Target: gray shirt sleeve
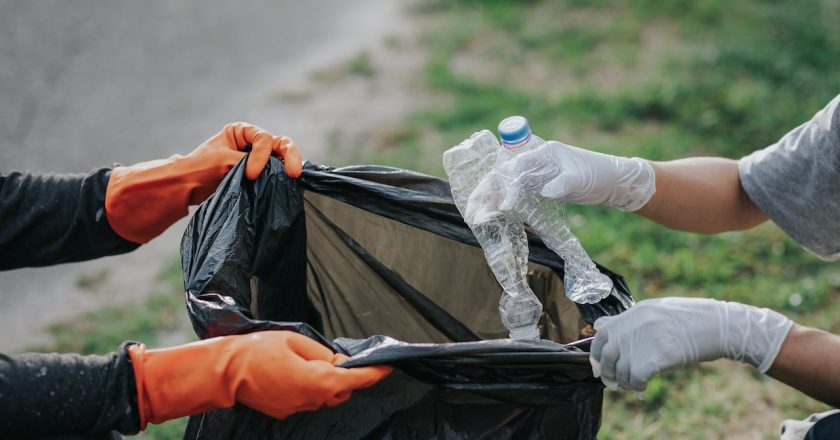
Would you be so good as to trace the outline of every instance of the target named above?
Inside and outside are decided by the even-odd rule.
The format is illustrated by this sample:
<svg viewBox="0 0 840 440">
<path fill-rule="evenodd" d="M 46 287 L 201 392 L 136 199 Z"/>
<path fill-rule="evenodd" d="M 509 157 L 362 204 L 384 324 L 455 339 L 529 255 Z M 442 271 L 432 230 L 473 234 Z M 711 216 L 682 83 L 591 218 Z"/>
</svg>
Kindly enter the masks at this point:
<svg viewBox="0 0 840 440">
<path fill-rule="evenodd" d="M 742 158 L 739 163 L 739 173 L 742 186 L 755 204 L 792 238 L 811 252 L 824 259 L 840 259 L 840 94 L 809 121 L 795 128 L 784 136 L 776 143 Z"/>
</svg>

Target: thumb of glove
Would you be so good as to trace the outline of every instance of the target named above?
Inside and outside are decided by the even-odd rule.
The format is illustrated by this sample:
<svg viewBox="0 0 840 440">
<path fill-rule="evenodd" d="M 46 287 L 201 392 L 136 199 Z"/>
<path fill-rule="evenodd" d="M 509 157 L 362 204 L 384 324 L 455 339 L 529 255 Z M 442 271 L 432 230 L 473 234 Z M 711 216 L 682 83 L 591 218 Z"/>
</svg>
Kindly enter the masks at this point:
<svg viewBox="0 0 840 440">
<path fill-rule="evenodd" d="M 596 379 L 600 377 L 600 362 L 590 355 L 589 359 L 592 369 L 593 375 Z"/>
<path fill-rule="evenodd" d="M 568 193 L 567 175 L 561 172 L 558 176 L 546 183 L 540 192 L 541 197 L 553 199 L 562 200 L 564 195 Z"/>
<path fill-rule="evenodd" d="M 586 175 L 577 168 L 571 170 L 563 168 L 558 175 L 543 186 L 540 195 L 546 198 L 585 205 L 601 204 L 603 200 L 595 194 L 591 194 L 591 184 L 590 177 Z"/>
<path fill-rule="evenodd" d="M 596 334 L 590 348 L 590 354 L 589 358 L 594 377 L 600 377 L 601 368 L 600 367 L 600 361 L 603 348 L 608 341 L 608 335 L 605 330 L 603 333 Z M 603 328 L 608 322 L 615 317 L 605 316 L 596 320 L 593 326 L 597 331 L 599 328 Z"/>
<path fill-rule="evenodd" d="M 618 316 L 605 316 L 598 318 L 593 324 L 593 328 L 597 331 L 603 328 L 612 320 L 616 318 Z"/>
</svg>

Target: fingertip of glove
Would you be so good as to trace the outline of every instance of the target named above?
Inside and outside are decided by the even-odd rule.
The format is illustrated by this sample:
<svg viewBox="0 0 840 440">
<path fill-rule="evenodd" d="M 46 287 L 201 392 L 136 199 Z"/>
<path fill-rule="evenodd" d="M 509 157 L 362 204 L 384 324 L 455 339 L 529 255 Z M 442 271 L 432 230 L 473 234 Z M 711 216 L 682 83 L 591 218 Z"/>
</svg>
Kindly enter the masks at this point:
<svg viewBox="0 0 840 440">
<path fill-rule="evenodd" d="M 275 153 L 283 159 L 285 172 L 289 177 L 296 178 L 300 177 L 302 170 L 302 156 L 299 148 L 293 139 L 285 136 L 279 136 L 274 139 L 278 142 L 275 147 Z"/>
<path fill-rule="evenodd" d="M 331 362 L 333 366 L 339 367 L 343 364 L 348 361 L 349 358 L 345 355 L 340 353 L 335 353 Z"/>
<path fill-rule="evenodd" d="M 379 365 L 377 366 L 364 367 L 359 369 L 354 369 L 363 377 L 368 380 L 359 388 L 365 388 L 373 385 L 382 380 L 393 372 L 394 368 L 386 365 Z"/>
<path fill-rule="evenodd" d="M 334 407 L 339 405 L 347 401 L 352 397 L 352 391 L 344 391 L 338 393 L 332 398 L 326 402 L 325 401 L 326 406 L 330 407 Z"/>
<path fill-rule="evenodd" d="M 246 164 L 245 171 L 245 175 L 247 179 L 252 181 L 257 179 L 267 165 L 270 154 L 270 149 L 267 154 L 255 148 L 249 155 Z"/>
<path fill-rule="evenodd" d="M 598 318 L 593 324 L 593 329 L 597 331 L 598 330 L 602 329 L 604 325 L 605 325 L 614 317 L 610 316 L 605 316 Z"/>
<path fill-rule="evenodd" d="M 285 163 L 285 171 L 288 176 L 296 179 L 300 177 L 302 173 L 302 165 L 298 156 L 297 162 L 287 160 Z"/>
<path fill-rule="evenodd" d="M 390 366 L 386 365 L 376 365 L 378 366 L 363 367 L 371 377 L 375 378 L 377 382 L 378 381 L 386 377 L 391 374 L 394 370 L 394 368 Z"/>
<path fill-rule="evenodd" d="M 612 390 L 617 390 L 618 388 L 618 384 L 617 382 L 613 380 L 607 379 L 605 377 L 601 376 L 601 380 L 604 385 L 608 388 Z"/>
<path fill-rule="evenodd" d="M 631 378 L 629 385 L 629 390 L 635 391 L 637 399 L 643 400 L 644 396 L 644 392 L 646 391 L 647 386 L 647 382 L 638 378 Z"/>
<path fill-rule="evenodd" d="M 591 354 L 589 358 L 590 363 L 592 368 L 593 376 L 597 378 L 600 377 L 601 373 L 600 363 L 598 359 L 597 361 Z"/>
<path fill-rule="evenodd" d="M 566 176 L 562 173 L 556 177 L 548 182 L 541 188 L 540 193 L 541 196 L 546 198 L 553 199 L 561 199 L 565 196 L 567 191 L 565 179 Z"/>
<path fill-rule="evenodd" d="M 395 369 L 394 367 L 386 365 L 382 365 L 380 366 L 374 367 L 380 369 L 381 374 L 385 377 L 391 374 Z"/>
</svg>

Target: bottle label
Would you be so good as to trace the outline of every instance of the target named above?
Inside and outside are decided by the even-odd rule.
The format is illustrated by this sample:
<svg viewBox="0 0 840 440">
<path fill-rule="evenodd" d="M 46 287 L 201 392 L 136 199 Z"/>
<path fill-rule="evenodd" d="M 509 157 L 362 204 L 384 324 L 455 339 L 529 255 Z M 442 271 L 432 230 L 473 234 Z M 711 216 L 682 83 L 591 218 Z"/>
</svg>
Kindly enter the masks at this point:
<svg viewBox="0 0 840 440">
<path fill-rule="evenodd" d="M 530 133 L 528 136 L 521 141 L 515 144 L 511 144 L 504 142 L 503 143 L 504 148 L 508 150 L 516 150 L 520 149 L 528 144 L 530 140 L 532 135 Z"/>
</svg>

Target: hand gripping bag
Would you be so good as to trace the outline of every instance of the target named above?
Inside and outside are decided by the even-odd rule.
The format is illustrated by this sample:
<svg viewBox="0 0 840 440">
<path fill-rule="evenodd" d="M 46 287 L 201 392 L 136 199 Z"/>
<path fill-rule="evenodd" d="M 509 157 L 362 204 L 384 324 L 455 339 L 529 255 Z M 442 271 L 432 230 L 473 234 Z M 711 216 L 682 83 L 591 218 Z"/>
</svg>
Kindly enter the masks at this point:
<svg viewBox="0 0 840 440">
<path fill-rule="evenodd" d="M 184 437 L 190 439 L 594 439 L 600 426 L 603 386 L 591 373 L 585 341 L 566 345 L 591 334 L 591 323 L 600 316 L 618 314 L 634 303 L 622 277 L 599 265 L 616 287 L 612 294 L 597 304 L 582 305 L 566 300 L 563 287 L 563 261 L 530 232 L 529 283 L 545 307 L 540 323 L 543 339 L 538 341 L 509 341 L 499 318 L 498 303 L 501 292 L 472 233 L 457 212 L 446 181 L 407 170 L 378 166 L 354 166 L 335 169 L 306 163 L 300 180 L 285 176 L 281 161 L 273 158 L 256 182 L 244 178 L 244 160 L 231 170 L 212 197 L 199 206 L 188 226 L 181 244 L 187 310 L 199 338 L 277 329 L 296 331 L 351 357 L 347 367 L 386 363 L 397 367 L 394 373 L 372 388 L 356 391 L 347 403 L 277 420 L 241 405 L 191 417 Z"/>
</svg>

